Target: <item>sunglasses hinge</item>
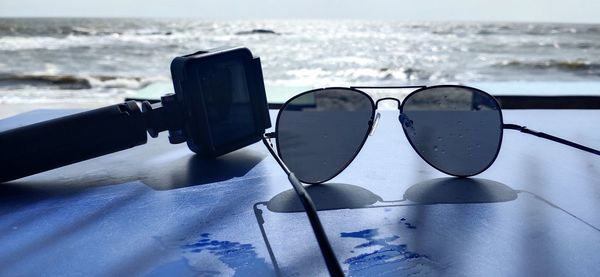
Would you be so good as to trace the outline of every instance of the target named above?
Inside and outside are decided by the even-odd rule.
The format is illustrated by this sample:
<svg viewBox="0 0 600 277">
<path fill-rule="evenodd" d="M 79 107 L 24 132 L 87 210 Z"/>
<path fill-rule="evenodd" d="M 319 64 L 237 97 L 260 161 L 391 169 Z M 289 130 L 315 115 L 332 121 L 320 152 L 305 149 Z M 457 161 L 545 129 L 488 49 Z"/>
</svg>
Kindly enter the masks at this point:
<svg viewBox="0 0 600 277">
<path fill-rule="evenodd" d="M 267 143 L 272 148 L 274 147 L 272 142 L 271 140 L 272 138 L 276 138 L 277 135 L 276 132 L 271 132 L 269 133 L 265 133 L 263 136 L 266 144 Z"/>
</svg>

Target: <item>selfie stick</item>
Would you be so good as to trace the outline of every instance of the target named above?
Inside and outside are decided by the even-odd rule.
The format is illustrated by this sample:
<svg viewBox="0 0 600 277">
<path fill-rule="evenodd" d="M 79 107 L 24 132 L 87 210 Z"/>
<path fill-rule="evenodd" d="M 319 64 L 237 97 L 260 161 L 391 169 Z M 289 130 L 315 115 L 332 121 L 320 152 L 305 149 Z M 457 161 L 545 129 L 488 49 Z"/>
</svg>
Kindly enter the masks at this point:
<svg viewBox="0 0 600 277">
<path fill-rule="evenodd" d="M 5 131 L 0 133 L 0 183 L 56 168 L 66 165 L 141 145 L 147 142 L 147 132 L 155 138 L 161 131 L 169 130 L 171 143 L 177 143 L 184 142 L 180 135 L 182 125 L 173 94 L 162 96 L 161 102 L 152 105 L 146 101 L 140 109 L 134 100 L 122 103 L 25 126 Z"/>
</svg>

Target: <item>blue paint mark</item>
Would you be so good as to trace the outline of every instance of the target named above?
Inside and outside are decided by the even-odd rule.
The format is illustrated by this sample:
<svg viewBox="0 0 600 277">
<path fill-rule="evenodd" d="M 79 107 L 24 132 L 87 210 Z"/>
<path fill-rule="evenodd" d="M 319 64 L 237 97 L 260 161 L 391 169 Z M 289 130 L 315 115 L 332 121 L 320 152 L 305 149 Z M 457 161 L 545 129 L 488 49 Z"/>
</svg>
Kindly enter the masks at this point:
<svg viewBox="0 0 600 277">
<path fill-rule="evenodd" d="M 203 233 L 200 240 L 195 243 L 182 246 L 183 249 L 192 253 L 199 253 L 205 251 L 218 257 L 218 259 L 229 267 L 235 270 L 234 276 L 259 276 L 274 275 L 274 271 L 270 267 L 263 258 L 259 258 L 256 252 L 254 251 L 255 247 L 250 244 L 244 244 L 237 242 L 213 240 L 208 233 Z"/>
<path fill-rule="evenodd" d="M 390 275 L 405 275 L 429 273 L 435 271 L 436 265 L 427 256 L 415 252 L 409 251 L 406 244 L 392 244 L 400 237 L 395 235 L 381 238 L 378 238 L 379 233 L 378 229 L 367 229 L 354 232 L 342 232 L 340 237 L 347 238 L 359 238 L 367 240 L 367 242 L 359 244 L 353 249 L 363 249 L 369 247 L 380 247 L 379 249 L 368 253 L 364 253 L 347 259 L 343 262 L 349 266 L 348 276 L 357 276 Z"/>
<path fill-rule="evenodd" d="M 341 237 L 346 237 L 361 238 L 365 238 L 367 239 L 377 235 L 378 231 L 375 229 L 368 229 L 363 231 L 351 232 L 347 233 L 343 232 L 341 233 Z"/>
<path fill-rule="evenodd" d="M 403 224 L 407 227 L 406 228 L 412 229 L 416 229 L 416 226 L 415 226 L 410 223 L 407 222 Z"/>
</svg>

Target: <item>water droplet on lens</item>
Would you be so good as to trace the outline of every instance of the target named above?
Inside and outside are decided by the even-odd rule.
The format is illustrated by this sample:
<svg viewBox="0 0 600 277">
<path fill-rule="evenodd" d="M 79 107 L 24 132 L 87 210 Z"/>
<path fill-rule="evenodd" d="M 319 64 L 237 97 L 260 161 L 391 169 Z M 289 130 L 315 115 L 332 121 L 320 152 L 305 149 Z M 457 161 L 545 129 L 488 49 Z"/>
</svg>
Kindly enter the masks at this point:
<svg viewBox="0 0 600 277">
<path fill-rule="evenodd" d="M 442 141 L 442 137 L 438 136 L 437 139 L 438 141 Z"/>
<path fill-rule="evenodd" d="M 436 144 L 434 147 L 434 151 L 438 151 L 438 147 Z"/>
<path fill-rule="evenodd" d="M 459 134 L 458 137 L 461 138 L 464 136 L 461 134 Z"/>
<path fill-rule="evenodd" d="M 457 121 L 457 124 L 461 125 L 462 123 L 462 121 Z"/>
<path fill-rule="evenodd" d="M 481 148 L 481 145 L 479 144 L 476 145 L 477 148 Z"/>
</svg>

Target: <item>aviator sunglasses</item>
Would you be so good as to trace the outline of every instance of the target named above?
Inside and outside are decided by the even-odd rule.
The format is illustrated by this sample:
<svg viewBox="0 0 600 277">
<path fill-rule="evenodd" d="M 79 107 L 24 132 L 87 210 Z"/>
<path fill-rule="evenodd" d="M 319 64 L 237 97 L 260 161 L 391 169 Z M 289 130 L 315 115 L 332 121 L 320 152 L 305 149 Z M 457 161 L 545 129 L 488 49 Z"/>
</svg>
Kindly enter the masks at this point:
<svg viewBox="0 0 600 277">
<path fill-rule="evenodd" d="M 491 166 L 499 153 L 504 129 L 516 130 L 560 143 L 598 155 L 600 151 L 557 137 L 515 124 L 504 124 L 500 104 L 492 95 L 472 87 L 457 85 L 439 85 L 434 86 L 376 87 L 334 87 L 311 90 L 292 97 L 280 109 L 276 121 L 275 132 L 265 134 L 262 141 L 286 173 L 306 210 L 330 274 L 334 276 L 342 276 L 343 272 L 330 246 L 311 199 L 300 182 L 316 185 L 332 179 L 344 170 L 359 153 L 366 140 L 376 127 L 380 115 L 376 111 L 381 100 L 397 101 L 399 112 L 398 120 L 411 146 L 425 162 L 443 173 L 458 177 L 466 177 L 479 174 Z M 360 90 L 364 89 L 407 88 L 417 89 L 405 97 L 403 101 L 388 97 L 379 99 L 375 102 L 368 94 Z M 276 139 L 276 153 L 270 139 Z"/>
<path fill-rule="evenodd" d="M 397 99 L 388 97 L 374 101 L 369 95 L 357 88 L 378 88 L 374 87 L 327 88 L 311 90 L 300 94 L 287 101 L 280 110 L 276 122 L 275 132 L 266 134 L 267 138 L 275 138 L 278 156 L 300 181 L 311 184 L 326 182 L 341 173 L 357 155 L 371 133 L 375 130 L 380 115 L 376 111 L 380 101 L 391 100 L 398 102 L 399 120 L 406 137 L 413 148 L 424 161 L 441 172 L 458 177 L 466 177 L 479 174 L 491 166 L 499 153 L 504 129 L 513 129 L 552 140 L 596 154 L 600 152 L 584 146 L 514 124 L 504 124 L 500 106 L 496 99 L 488 93 L 475 88 L 457 85 L 438 85 L 440 86 L 394 87 L 395 88 L 417 88 L 401 102 Z"/>
</svg>

